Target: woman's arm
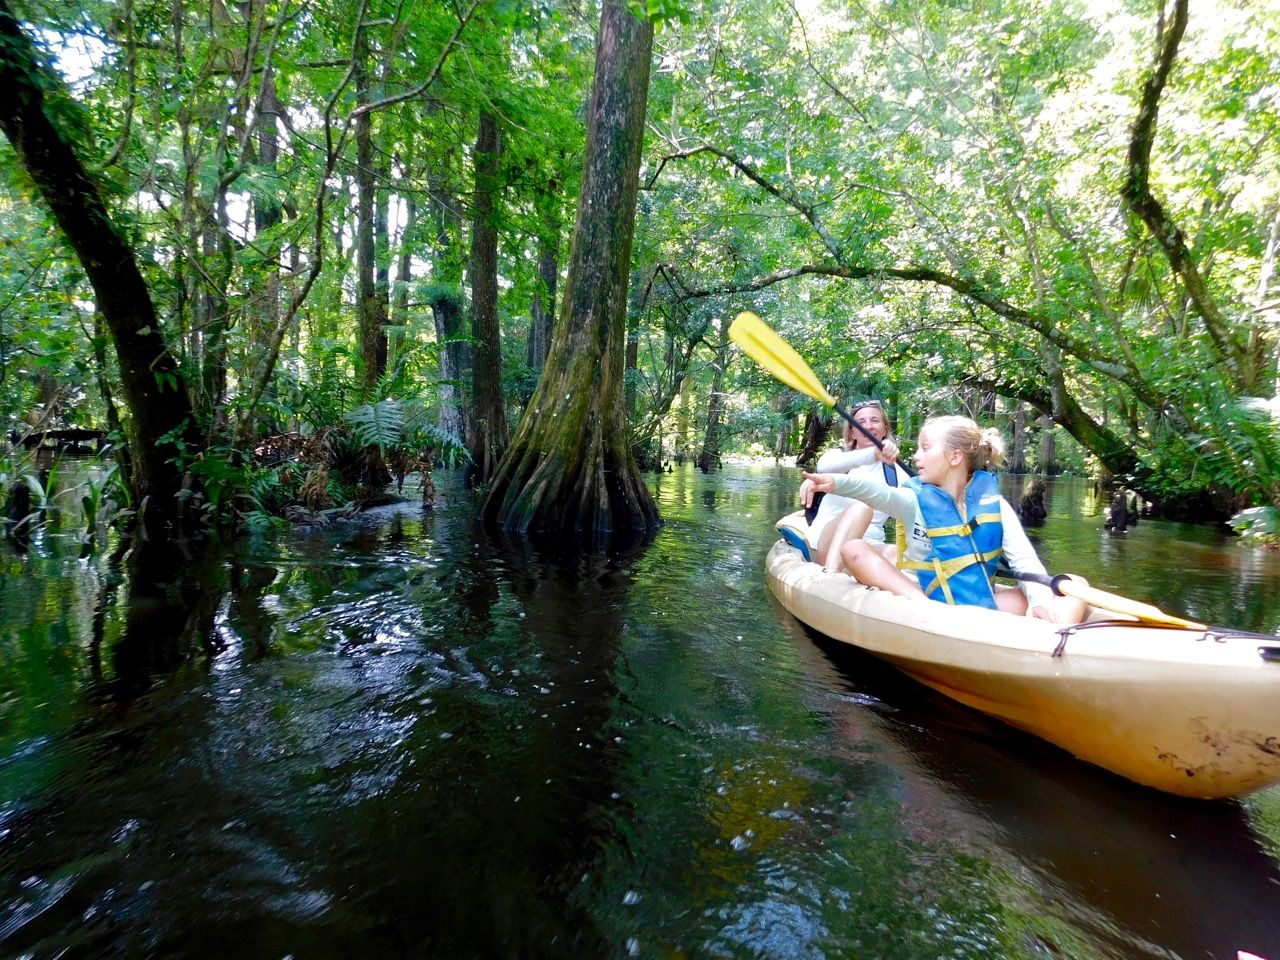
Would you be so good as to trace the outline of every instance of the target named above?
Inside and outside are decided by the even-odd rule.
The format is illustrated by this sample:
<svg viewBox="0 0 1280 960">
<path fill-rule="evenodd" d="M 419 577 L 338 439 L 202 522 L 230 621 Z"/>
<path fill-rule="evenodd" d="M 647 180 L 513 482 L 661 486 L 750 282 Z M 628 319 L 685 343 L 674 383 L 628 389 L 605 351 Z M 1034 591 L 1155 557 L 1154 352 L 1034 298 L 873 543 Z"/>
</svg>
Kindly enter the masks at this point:
<svg viewBox="0 0 1280 960">
<path fill-rule="evenodd" d="M 824 473 L 844 473 L 848 471 L 874 462 L 876 458 L 876 450 L 873 446 L 861 449 L 849 450 L 834 448 L 826 451 L 820 456 L 815 468 L 815 472 Z"/>
</svg>

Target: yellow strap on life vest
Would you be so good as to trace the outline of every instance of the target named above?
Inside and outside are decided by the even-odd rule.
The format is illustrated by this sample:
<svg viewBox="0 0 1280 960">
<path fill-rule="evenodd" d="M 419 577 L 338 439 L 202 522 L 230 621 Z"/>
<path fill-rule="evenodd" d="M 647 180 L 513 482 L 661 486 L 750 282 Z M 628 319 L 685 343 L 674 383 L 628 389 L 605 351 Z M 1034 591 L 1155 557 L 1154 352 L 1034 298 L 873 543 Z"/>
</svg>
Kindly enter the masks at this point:
<svg viewBox="0 0 1280 960">
<path fill-rule="evenodd" d="M 980 556 L 976 554 L 965 554 L 943 562 L 937 558 L 922 560 L 911 560 L 902 556 L 904 538 L 900 537 L 900 558 L 897 565 L 902 570 L 926 570 L 935 573 L 935 579 L 926 594 L 940 586 L 948 603 L 954 603 L 948 581 L 952 576 L 971 565 L 988 562 L 999 557 L 1003 552 L 1002 548 L 996 548 Z"/>
<path fill-rule="evenodd" d="M 944 527 L 930 528 L 926 531 L 930 537 L 939 537 L 955 535 L 968 535 L 971 531 L 969 523 Z M 985 523 L 999 522 L 1001 518 L 1000 512 L 976 514 L 973 520 L 973 527 Z"/>
</svg>

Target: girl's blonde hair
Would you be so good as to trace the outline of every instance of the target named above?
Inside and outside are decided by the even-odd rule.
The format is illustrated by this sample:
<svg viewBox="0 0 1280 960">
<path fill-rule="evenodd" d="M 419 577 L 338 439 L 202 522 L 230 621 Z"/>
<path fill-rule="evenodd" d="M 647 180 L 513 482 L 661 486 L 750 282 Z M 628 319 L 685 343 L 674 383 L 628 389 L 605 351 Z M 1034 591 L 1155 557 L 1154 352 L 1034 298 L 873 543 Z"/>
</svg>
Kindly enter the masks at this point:
<svg viewBox="0 0 1280 960">
<path fill-rule="evenodd" d="M 997 429 L 991 428 L 981 429 L 971 418 L 958 416 L 937 416 L 927 420 L 921 430 L 934 430 L 946 446 L 958 450 L 964 455 L 967 468 L 970 475 L 979 470 L 996 468 L 1004 462 L 1005 452 L 1005 442 Z"/>
</svg>

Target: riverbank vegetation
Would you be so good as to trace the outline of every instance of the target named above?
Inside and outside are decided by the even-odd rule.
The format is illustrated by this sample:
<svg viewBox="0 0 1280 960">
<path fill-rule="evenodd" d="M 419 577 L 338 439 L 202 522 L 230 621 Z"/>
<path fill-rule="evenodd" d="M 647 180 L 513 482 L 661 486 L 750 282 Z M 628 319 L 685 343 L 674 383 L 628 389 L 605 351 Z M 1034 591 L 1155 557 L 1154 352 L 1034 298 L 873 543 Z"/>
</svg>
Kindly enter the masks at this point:
<svg viewBox="0 0 1280 960">
<path fill-rule="evenodd" d="M 990 5 L 803 0 L 648 4 L 645 9 L 495 2 L 392 4 L 377 0 L 30 3 L 2 2 L 0 64 L 12 95 L 0 110 L 0 409 L 15 440 L 68 425 L 113 433 L 134 508 L 167 514 L 180 529 L 316 517 L 375 499 L 403 474 L 461 462 L 491 491 L 485 514 L 517 530 L 644 530 L 659 522 L 636 470 L 739 453 L 803 457 L 827 441 L 830 426 L 808 402 L 780 390 L 730 346 L 725 330 L 736 311 L 754 308 L 791 341 L 838 394 L 884 397 L 908 440 L 926 414 L 968 410 L 1010 434 L 1015 468 L 1086 471 L 1189 517 L 1225 519 L 1265 541 L 1280 527 L 1280 406 L 1276 400 L 1280 230 L 1280 5 L 1272 0 L 1104 4 L 1027 0 Z M 609 16 L 631 34 L 623 52 L 653 49 L 637 63 L 608 60 Z M 13 452 L 6 478 L 34 476 Z"/>
</svg>

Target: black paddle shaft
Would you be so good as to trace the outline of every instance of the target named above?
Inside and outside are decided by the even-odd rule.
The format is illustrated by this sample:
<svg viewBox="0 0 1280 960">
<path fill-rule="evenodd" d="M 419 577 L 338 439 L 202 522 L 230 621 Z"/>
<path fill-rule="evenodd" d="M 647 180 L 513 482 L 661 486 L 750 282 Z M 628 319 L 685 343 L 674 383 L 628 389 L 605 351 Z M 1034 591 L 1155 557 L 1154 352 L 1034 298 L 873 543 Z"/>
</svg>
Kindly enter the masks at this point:
<svg viewBox="0 0 1280 960">
<path fill-rule="evenodd" d="M 883 451 L 884 447 L 883 442 L 853 418 L 850 414 L 837 400 L 834 404 L 835 411 L 866 438 L 872 442 L 878 449 Z M 899 464 L 908 476 L 914 477 L 916 473 L 906 462 Z"/>
<path fill-rule="evenodd" d="M 883 442 L 855 420 L 843 406 L 837 401 L 834 405 L 836 412 L 874 444 L 879 449 L 883 451 L 884 447 Z M 805 508 L 806 525 L 811 525 L 815 517 L 822 498 L 825 494 L 820 492 L 814 494 L 810 505 Z M 906 463 L 899 462 L 898 464 L 909 476 L 914 477 L 917 473 Z M 886 470 L 893 469 L 886 464 Z"/>
</svg>

